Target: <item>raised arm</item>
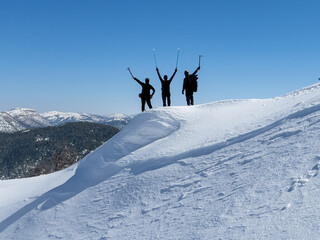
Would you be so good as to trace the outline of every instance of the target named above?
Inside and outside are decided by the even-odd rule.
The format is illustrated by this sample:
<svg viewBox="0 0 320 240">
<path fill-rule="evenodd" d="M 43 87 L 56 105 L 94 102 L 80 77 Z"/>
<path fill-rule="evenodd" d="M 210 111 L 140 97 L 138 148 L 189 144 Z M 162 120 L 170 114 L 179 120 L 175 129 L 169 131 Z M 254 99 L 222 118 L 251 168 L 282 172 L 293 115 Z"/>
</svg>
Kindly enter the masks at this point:
<svg viewBox="0 0 320 240">
<path fill-rule="evenodd" d="M 191 74 L 194 75 L 200 70 L 200 66 L 195 70 L 195 72 Z"/>
<path fill-rule="evenodd" d="M 142 86 L 143 84 L 140 80 L 133 76 L 133 79 L 136 81 Z"/>
<path fill-rule="evenodd" d="M 160 80 L 162 83 L 163 80 L 159 72 L 159 70 L 160 69 L 156 68 L 157 73 Z"/>
<path fill-rule="evenodd" d="M 175 68 L 175 70 L 172 76 L 169 81 L 171 82 L 172 81 L 174 77 L 177 72 L 177 68 Z"/>
</svg>

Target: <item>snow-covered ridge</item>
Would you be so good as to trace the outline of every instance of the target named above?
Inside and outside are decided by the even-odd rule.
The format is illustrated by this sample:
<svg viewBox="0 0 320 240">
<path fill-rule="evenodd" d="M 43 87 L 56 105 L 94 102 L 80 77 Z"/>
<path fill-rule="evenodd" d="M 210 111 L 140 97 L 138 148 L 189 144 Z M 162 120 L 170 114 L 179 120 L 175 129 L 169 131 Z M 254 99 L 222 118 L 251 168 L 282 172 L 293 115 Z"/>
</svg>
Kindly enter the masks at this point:
<svg viewBox="0 0 320 240">
<path fill-rule="evenodd" d="M 185 106 L 153 109 L 137 115 L 113 138 L 71 168 L 57 173 L 25 180 L 0 181 L 0 238 L 9 239 L 181 239 L 317 239 L 320 234 L 320 207 L 319 203 L 320 167 L 320 85 L 316 84 L 295 92 L 271 99 L 228 100 L 189 107 Z"/>
</svg>

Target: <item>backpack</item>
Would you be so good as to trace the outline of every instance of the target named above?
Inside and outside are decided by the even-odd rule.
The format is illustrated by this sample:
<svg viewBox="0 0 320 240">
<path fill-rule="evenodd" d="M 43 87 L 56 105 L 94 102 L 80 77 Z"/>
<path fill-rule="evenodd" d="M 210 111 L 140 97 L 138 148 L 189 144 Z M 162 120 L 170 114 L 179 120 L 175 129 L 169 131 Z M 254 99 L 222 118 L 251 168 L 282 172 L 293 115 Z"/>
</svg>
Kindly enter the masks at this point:
<svg viewBox="0 0 320 240">
<path fill-rule="evenodd" d="M 197 78 L 198 80 L 198 75 L 196 74 L 192 75 L 189 75 L 189 79 L 190 78 L 193 90 L 193 92 L 197 92 L 198 85 Z"/>
</svg>

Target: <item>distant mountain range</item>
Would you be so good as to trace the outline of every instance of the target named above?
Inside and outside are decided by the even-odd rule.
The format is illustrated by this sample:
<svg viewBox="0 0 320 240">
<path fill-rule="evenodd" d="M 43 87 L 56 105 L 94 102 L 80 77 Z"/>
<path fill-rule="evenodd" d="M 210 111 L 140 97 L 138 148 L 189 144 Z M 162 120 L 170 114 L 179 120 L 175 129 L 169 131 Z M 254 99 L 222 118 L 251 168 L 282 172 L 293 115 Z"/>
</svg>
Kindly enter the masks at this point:
<svg viewBox="0 0 320 240">
<path fill-rule="evenodd" d="M 128 123 L 128 121 L 133 117 L 123 114 L 114 114 L 106 116 L 94 114 L 84 113 L 61 112 L 56 111 L 52 111 L 44 113 L 39 115 L 47 120 L 48 120 L 51 125 L 54 126 L 60 125 L 69 122 L 84 122 L 82 121 L 91 122 L 105 124 L 116 127 L 116 128 L 120 129 Z"/>
<path fill-rule="evenodd" d="M 5 112 L 0 112 L 0 132 L 5 132 L 10 133 L 23 130 L 51 126 L 50 122 L 45 118 L 38 114 L 35 110 L 23 108 L 18 108 L 13 110 Z"/>
<path fill-rule="evenodd" d="M 116 128 L 120 129 L 127 124 L 132 117 L 127 115 L 121 114 L 117 114 L 106 116 L 94 114 L 82 113 L 69 113 L 54 111 L 47 112 L 42 114 L 37 113 L 35 110 L 24 108 L 18 108 L 13 110 L 4 112 L 0 112 L 0 132 L 10 133 L 20 131 L 37 128 L 43 127 L 54 126 L 60 125 L 69 122 L 89 122 L 105 124 L 116 127 Z"/>
</svg>

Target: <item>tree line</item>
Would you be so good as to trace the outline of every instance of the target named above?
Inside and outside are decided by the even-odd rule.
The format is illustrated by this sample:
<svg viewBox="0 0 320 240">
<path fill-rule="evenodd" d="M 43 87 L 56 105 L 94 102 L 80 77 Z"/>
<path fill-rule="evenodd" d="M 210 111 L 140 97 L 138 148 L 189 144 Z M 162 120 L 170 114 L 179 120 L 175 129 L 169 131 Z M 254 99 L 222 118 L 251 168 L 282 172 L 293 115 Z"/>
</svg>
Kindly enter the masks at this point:
<svg viewBox="0 0 320 240">
<path fill-rule="evenodd" d="M 0 133 L 0 179 L 8 179 L 28 177 L 51 173 L 68 167 L 81 159 L 86 155 L 101 145 L 120 131 L 116 128 L 108 125 L 86 122 L 74 122 L 65 124 L 60 126 L 41 128 L 19 132 L 11 133 Z"/>
</svg>

